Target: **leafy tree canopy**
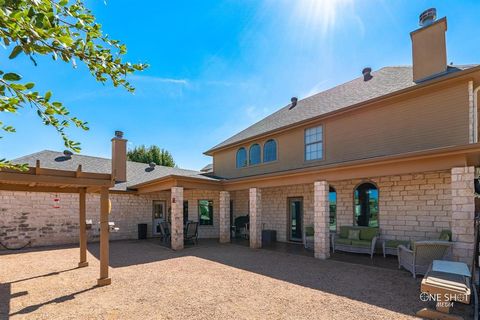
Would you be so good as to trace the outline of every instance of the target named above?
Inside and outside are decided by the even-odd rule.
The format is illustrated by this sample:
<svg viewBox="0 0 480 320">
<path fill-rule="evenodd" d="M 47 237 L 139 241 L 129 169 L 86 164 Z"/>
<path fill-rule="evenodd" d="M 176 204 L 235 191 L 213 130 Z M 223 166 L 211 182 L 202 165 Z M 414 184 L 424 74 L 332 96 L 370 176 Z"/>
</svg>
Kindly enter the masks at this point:
<svg viewBox="0 0 480 320">
<path fill-rule="evenodd" d="M 166 150 L 154 145 L 147 147 L 145 145 L 141 145 L 127 152 L 127 156 L 128 160 L 138 162 L 145 163 L 149 163 L 153 162 L 158 165 L 166 166 L 171 167 L 175 167 L 175 163 L 172 155 Z"/>
<path fill-rule="evenodd" d="M 78 63 L 85 64 L 95 79 L 102 83 L 110 82 L 116 87 L 122 87 L 131 92 L 135 91 L 133 87 L 126 79 L 127 74 L 146 69 L 147 65 L 142 63 L 134 64 L 121 60 L 127 51 L 126 46 L 118 41 L 111 39 L 102 32 L 101 25 L 97 23 L 93 14 L 80 0 L 73 1 L 65 0 L 0 0 L 0 39 L 0 43 L 6 50 L 9 59 L 14 59 L 21 55 L 26 55 L 32 62 L 32 66 L 36 66 L 38 56 L 51 56 L 52 59 L 69 63 L 76 69 Z M 51 91 L 39 93 L 35 88 L 35 84 L 24 80 L 21 75 L 12 70 L 2 70 L 4 66 L 0 66 L 0 112 L 17 113 L 19 109 L 28 106 L 34 109 L 44 124 L 55 128 L 62 138 L 66 148 L 76 152 L 80 152 L 80 143 L 70 140 L 64 129 L 72 125 L 88 131 L 88 123 L 70 115 L 68 110 L 61 102 L 53 100 Z M 0 130 L 6 132 L 15 132 L 15 128 L 0 121 Z M 0 158 L 0 168 L 19 168 Z"/>
</svg>

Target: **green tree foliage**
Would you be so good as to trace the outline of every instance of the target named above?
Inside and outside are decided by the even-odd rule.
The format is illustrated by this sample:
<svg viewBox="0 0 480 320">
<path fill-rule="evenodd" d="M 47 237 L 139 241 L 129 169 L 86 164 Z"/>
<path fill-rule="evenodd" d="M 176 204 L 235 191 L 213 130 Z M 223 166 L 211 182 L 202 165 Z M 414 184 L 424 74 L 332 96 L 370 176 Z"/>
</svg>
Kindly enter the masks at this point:
<svg viewBox="0 0 480 320">
<path fill-rule="evenodd" d="M 167 150 L 159 148 L 158 146 L 154 146 L 146 147 L 144 144 L 133 149 L 128 151 L 127 154 L 128 160 L 137 162 L 146 163 L 154 162 L 155 164 L 165 166 L 172 167 L 176 166 L 173 157 Z"/>
<path fill-rule="evenodd" d="M 36 66 L 38 56 L 50 55 L 53 60 L 60 60 L 70 64 L 76 69 L 78 61 L 85 64 L 94 78 L 101 83 L 111 82 L 115 87 L 122 87 L 131 92 L 135 91 L 133 87 L 126 79 L 127 74 L 146 69 L 147 65 L 142 63 L 134 64 L 122 61 L 122 57 L 127 53 L 126 46 L 118 41 L 111 39 L 102 32 L 101 25 L 97 23 L 93 14 L 85 6 L 82 1 L 55 0 L 0 0 L 0 40 L 5 48 L 9 59 L 14 59 L 21 55 L 27 55 L 32 62 L 32 66 Z M 5 66 L 0 67 L 0 112 L 17 113 L 19 109 L 28 106 L 34 109 L 44 124 L 55 128 L 62 138 L 66 147 L 75 152 L 80 152 L 80 143 L 70 140 L 64 129 L 72 125 L 88 131 L 87 123 L 71 115 L 68 110 L 61 102 L 53 100 L 51 91 L 42 93 L 35 90 L 35 83 L 24 81 L 20 75 L 11 70 L 1 70 Z M 16 129 L 0 121 L 0 130 L 10 133 Z M 4 160 L 0 159 L 0 168 L 20 168 Z"/>
</svg>

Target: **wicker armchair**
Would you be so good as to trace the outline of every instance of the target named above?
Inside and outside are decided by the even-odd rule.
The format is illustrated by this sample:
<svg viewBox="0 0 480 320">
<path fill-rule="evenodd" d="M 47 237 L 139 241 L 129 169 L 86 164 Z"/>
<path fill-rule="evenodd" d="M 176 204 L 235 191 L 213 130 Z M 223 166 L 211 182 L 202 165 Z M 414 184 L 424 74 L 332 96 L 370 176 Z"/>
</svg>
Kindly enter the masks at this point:
<svg viewBox="0 0 480 320">
<path fill-rule="evenodd" d="M 424 275 L 428 269 L 433 260 L 442 260 L 445 256 L 452 245 L 452 242 L 436 240 L 432 241 L 418 241 L 413 244 L 412 250 L 408 249 L 402 245 L 398 246 L 398 253 L 399 269 L 403 267 L 412 273 L 414 278 L 419 274 Z"/>
</svg>

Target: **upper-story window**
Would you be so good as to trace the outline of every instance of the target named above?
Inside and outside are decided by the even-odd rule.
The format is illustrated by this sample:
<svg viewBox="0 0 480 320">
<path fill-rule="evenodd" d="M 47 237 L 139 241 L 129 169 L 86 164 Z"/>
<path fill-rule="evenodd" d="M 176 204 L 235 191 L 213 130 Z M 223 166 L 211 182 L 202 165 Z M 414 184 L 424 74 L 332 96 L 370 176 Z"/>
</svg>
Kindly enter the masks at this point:
<svg viewBox="0 0 480 320">
<path fill-rule="evenodd" d="M 275 161 L 277 158 L 277 148 L 276 141 L 272 139 L 267 141 L 266 141 L 264 145 L 264 150 L 263 161 L 266 162 Z"/>
<path fill-rule="evenodd" d="M 254 144 L 250 147 L 249 154 L 249 164 L 252 165 L 259 164 L 261 161 L 261 149 L 259 145 L 260 144 Z"/>
<path fill-rule="evenodd" d="M 305 129 L 305 160 L 319 160 L 323 159 L 323 128 L 321 125 L 316 127 Z"/>
<path fill-rule="evenodd" d="M 239 168 L 247 166 L 247 153 L 246 149 L 242 147 L 243 148 L 238 149 L 236 156 L 236 167 Z"/>
</svg>

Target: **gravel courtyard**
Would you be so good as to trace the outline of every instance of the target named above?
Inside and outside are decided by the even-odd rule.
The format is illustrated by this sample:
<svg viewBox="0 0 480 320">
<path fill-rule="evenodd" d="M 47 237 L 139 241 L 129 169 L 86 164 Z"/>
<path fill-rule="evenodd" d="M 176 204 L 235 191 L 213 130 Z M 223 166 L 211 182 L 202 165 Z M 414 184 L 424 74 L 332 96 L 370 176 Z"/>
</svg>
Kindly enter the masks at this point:
<svg viewBox="0 0 480 320">
<path fill-rule="evenodd" d="M 76 269 L 79 249 L 72 247 L 43 248 L 26 251 L 0 253 L 0 319 L 188 319 L 407 319 L 411 319 L 417 310 L 425 306 L 419 300 L 419 279 L 415 280 L 407 272 L 352 264 L 330 260 L 322 261 L 313 258 L 265 250 L 254 250 L 234 244 L 222 245 L 212 242 L 201 243 L 197 246 L 187 248 L 181 252 L 174 252 L 149 241 L 122 241 L 111 243 L 111 267 L 112 285 L 104 287 L 95 287 L 98 270 L 98 244 L 89 244 L 89 267 Z"/>
</svg>

